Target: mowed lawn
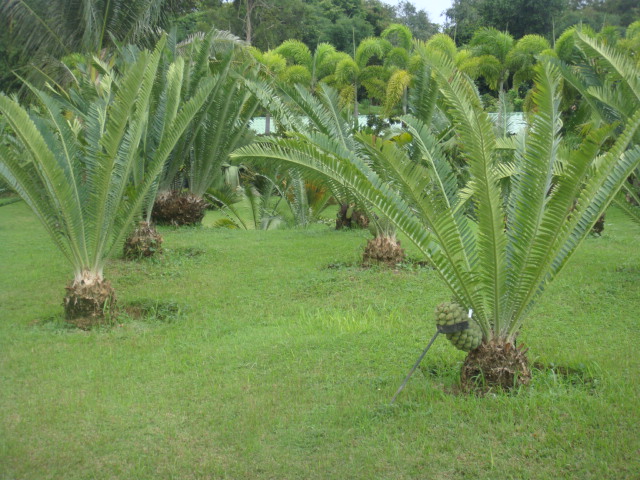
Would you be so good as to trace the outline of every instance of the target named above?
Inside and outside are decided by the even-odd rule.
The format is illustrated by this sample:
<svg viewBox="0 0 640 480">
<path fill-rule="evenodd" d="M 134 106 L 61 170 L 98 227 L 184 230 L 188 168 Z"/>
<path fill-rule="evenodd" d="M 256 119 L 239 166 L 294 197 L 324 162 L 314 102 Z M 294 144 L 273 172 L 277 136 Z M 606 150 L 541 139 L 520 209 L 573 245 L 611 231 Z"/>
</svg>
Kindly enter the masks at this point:
<svg viewBox="0 0 640 480">
<path fill-rule="evenodd" d="M 439 338 L 394 406 L 388 402 L 435 330 L 432 310 L 451 296 L 433 270 L 411 262 L 397 270 L 363 269 L 356 265 L 369 233 L 361 231 L 337 232 L 321 224 L 307 230 L 239 231 L 205 228 L 163 229 L 166 251 L 162 259 L 133 263 L 114 258 L 104 271 L 116 289 L 123 314 L 116 325 L 86 332 L 64 326 L 61 301 L 72 272 L 23 202 L 0 208 L 0 479 L 640 479 L 640 229 L 614 210 L 608 213 L 604 236 L 586 241 L 531 314 L 520 337 L 536 367 L 531 387 L 515 394 L 491 394 L 482 398 L 457 393 L 458 372 L 464 355 Z M 416 251 L 407 246 L 411 260 L 419 260 Z"/>
</svg>

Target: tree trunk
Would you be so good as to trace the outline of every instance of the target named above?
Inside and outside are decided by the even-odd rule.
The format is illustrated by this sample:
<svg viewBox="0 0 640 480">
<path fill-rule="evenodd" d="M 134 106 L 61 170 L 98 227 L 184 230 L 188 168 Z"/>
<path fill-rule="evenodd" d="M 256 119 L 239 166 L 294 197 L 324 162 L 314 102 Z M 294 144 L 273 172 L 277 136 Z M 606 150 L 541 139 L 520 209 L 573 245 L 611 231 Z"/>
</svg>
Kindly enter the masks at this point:
<svg viewBox="0 0 640 480">
<path fill-rule="evenodd" d="M 265 121 L 265 135 L 270 135 L 270 124 L 271 116 L 269 111 L 266 112 Z"/>
<path fill-rule="evenodd" d="M 245 27 L 246 32 L 246 36 L 245 40 L 250 46 L 252 39 L 252 23 L 251 18 L 252 12 L 255 6 L 255 0 L 247 0 L 246 3 Z"/>
<path fill-rule="evenodd" d="M 405 115 L 407 114 L 408 100 L 408 89 L 405 87 L 403 90 L 403 102 L 402 106 L 403 110 L 403 114 Z"/>
<path fill-rule="evenodd" d="M 359 126 L 359 120 L 358 118 L 359 114 L 358 93 L 358 85 L 357 81 L 355 82 L 354 83 L 354 114 L 356 125 Z"/>
</svg>

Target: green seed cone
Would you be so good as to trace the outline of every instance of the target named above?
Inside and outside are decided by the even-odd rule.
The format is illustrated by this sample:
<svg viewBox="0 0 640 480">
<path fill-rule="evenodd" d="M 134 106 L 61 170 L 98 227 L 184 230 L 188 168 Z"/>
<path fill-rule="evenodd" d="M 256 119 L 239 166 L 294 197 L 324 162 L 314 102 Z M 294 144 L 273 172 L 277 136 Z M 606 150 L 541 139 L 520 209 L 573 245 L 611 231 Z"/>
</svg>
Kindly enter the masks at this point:
<svg viewBox="0 0 640 480">
<path fill-rule="evenodd" d="M 452 325 L 468 321 L 470 326 L 467 329 L 457 332 L 446 334 L 447 338 L 452 344 L 456 348 L 467 352 L 475 349 L 482 343 L 482 331 L 475 321 L 469 319 L 463 307 L 456 303 L 452 302 L 445 302 L 436 307 L 435 316 L 437 325 Z"/>
</svg>

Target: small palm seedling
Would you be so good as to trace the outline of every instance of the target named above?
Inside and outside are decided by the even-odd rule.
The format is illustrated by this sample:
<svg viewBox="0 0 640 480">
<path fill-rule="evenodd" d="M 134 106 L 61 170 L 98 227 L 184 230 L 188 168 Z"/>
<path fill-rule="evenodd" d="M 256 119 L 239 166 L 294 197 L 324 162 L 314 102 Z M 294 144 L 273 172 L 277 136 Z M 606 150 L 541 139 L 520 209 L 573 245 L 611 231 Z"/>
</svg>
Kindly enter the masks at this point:
<svg viewBox="0 0 640 480">
<path fill-rule="evenodd" d="M 423 121 L 412 116 L 401 117 L 413 139 L 407 147 L 391 142 L 375 143 L 370 136 L 358 135 L 353 140 L 346 137 L 335 121 L 334 102 L 329 100 L 315 114 L 326 125 L 317 131 L 291 134 L 288 138 L 267 140 L 241 149 L 234 155 L 240 159 L 284 162 L 353 191 L 384 215 L 422 251 L 451 290 L 454 298 L 449 312 L 467 312 L 469 328 L 480 329 L 482 342 L 470 351 L 463 366 L 462 381 L 472 388 L 474 379 L 482 377 L 487 387 L 511 388 L 515 385 L 528 383 L 530 372 L 525 351 L 515 347 L 516 338 L 524 321 L 545 288 L 560 272 L 629 175 L 640 162 L 640 147 L 628 147 L 640 125 L 640 108 L 629 120 L 622 131 L 608 143 L 614 129 L 607 124 L 593 131 L 576 147 L 564 144 L 561 132 L 559 71 L 546 62 L 536 67 L 534 113 L 523 141 L 505 149 L 505 141 L 497 137 L 490 116 L 482 109 L 479 95 L 472 81 L 444 57 L 434 54 L 432 75 L 438 86 L 436 106 L 450 118 L 456 143 L 467 163 L 468 177 L 461 187 L 441 142 Z M 510 188 L 505 192 L 500 184 L 506 170 L 510 177 Z M 554 167 L 560 161 L 564 166 L 564 174 L 554 178 Z M 461 345 L 471 348 L 476 345 L 466 339 Z M 432 111 L 427 102 L 419 110 Z"/>
<path fill-rule="evenodd" d="M 213 86 L 212 82 L 205 82 L 190 101 L 180 106 L 178 95 L 182 80 L 182 65 L 178 62 L 169 67 L 168 103 L 174 107 L 162 112 L 164 129 L 153 155 L 146 159 L 145 173 L 138 184 L 134 185 L 131 180 L 136 163 L 142 161 L 139 149 L 145 127 L 158 119 L 149 117 L 149 103 L 164 42 L 162 39 L 153 52 L 142 52 L 136 62 L 121 76 L 103 75 L 94 87 L 101 93 L 89 97 L 85 112 L 69 110 L 68 104 L 42 91 L 33 89 L 40 103 L 28 110 L 5 96 L 0 96 L 0 114 L 8 126 L 9 134 L 0 144 L 0 175 L 25 201 L 40 220 L 53 241 L 74 268 L 74 279 L 68 286 L 64 304 L 67 320 L 81 327 L 87 327 L 103 321 L 105 311 L 112 311 L 115 304 L 114 290 L 102 274 L 106 259 L 121 244 L 132 224 L 140 215 L 144 202 L 163 169 L 165 161 L 192 118 L 205 101 Z"/>
</svg>

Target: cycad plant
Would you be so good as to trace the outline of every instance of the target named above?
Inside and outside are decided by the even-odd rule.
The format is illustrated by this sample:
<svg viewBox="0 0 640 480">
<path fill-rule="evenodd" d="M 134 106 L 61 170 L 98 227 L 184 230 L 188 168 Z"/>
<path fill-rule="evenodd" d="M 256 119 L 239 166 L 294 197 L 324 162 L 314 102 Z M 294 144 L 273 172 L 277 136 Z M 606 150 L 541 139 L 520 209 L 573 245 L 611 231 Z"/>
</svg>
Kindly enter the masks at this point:
<svg viewBox="0 0 640 480">
<path fill-rule="evenodd" d="M 482 375 L 485 385 L 508 388 L 527 383 L 530 375 L 525 351 L 515 347 L 516 338 L 524 321 L 542 292 L 561 270 L 631 172 L 640 163 L 640 147 L 628 148 L 634 134 L 640 126 L 640 109 L 629 121 L 623 130 L 609 142 L 614 129 L 606 125 L 594 131 L 575 148 L 564 148 L 559 107 L 560 74 L 556 68 L 546 63 L 536 67 L 534 102 L 536 106 L 525 140 L 516 146 L 509 164 L 505 165 L 504 151 L 472 81 L 454 67 L 453 62 L 441 57 L 432 72 L 439 88 L 437 99 L 439 108 L 451 118 L 456 140 L 468 164 L 468 180 L 460 187 L 439 140 L 424 122 L 412 116 L 401 117 L 413 140 L 407 147 L 358 134 L 352 143 L 333 124 L 334 115 L 326 108 L 316 113 L 327 124 L 324 130 L 269 140 L 242 149 L 235 154 L 240 159 L 287 162 L 353 191 L 384 215 L 426 255 L 453 294 L 453 304 L 445 305 L 437 311 L 438 323 L 455 323 L 466 329 L 451 335 L 457 347 L 471 350 L 464 363 L 462 377 L 464 385 L 473 385 L 472 380 Z M 504 193 L 500 183 L 506 167 L 512 175 L 510 189 Z M 566 171 L 552 183 L 555 164 L 562 159 Z M 423 104 L 421 111 L 434 111 Z M 470 194 L 471 204 L 463 201 Z"/>
<path fill-rule="evenodd" d="M 153 210 L 153 217 L 157 222 L 181 225 L 197 224 L 201 222 L 208 204 L 204 197 L 208 190 L 222 187 L 224 179 L 224 165 L 229 161 L 229 153 L 234 149 L 249 142 L 254 136 L 248 125 L 258 105 L 258 101 L 247 87 L 247 82 L 256 78 L 258 70 L 245 45 L 228 33 L 214 30 L 202 38 L 196 38 L 185 47 L 185 87 L 182 91 L 183 98 L 189 98 L 202 83 L 213 82 L 214 86 L 205 104 L 171 154 L 159 185 L 159 191 Z"/>
<path fill-rule="evenodd" d="M 189 102 L 180 105 L 179 96 L 182 80 L 180 62 L 170 65 L 166 92 L 171 107 L 157 113 L 163 119 L 149 118 L 149 102 L 158 72 L 158 66 L 164 41 L 161 41 L 153 52 L 142 52 L 136 62 L 120 77 L 114 74 L 101 76 L 95 87 L 100 93 L 92 96 L 85 112 L 71 111 L 67 103 L 42 91 L 33 89 L 39 103 L 28 110 L 5 96 L 0 96 L 0 113 L 9 128 L 8 139 L 0 143 L 0 175 L 25 201 L 35 213 L 58 248 L 74 268 L 74 280 L 68 285 L 64 305 L 67 319 L 78 326 L 87 327 L 102 320 L 104 311 L 113 309 L 115 298 L 111 284 L 102 277 L 106 258 L 117 249 L 139 215 L 146 198 L 162 170 L 167 157 L 195 114 L 206 99 L 213 86 L 211 81 L 205 82 Z M 137 163 L 142 161 L 139 148 L 146 125 L 160 122 L 164 127 L 152 156 L 147 158 L 144 176 L 138 184 L 132 184 L 132 175 Z"/>
<path fill-rule="evenodd" d="M 627 50 L 599 42 L 588 32 L 573 29 L 570 37 L 574 51 L 568 64 L 555 59 L 566 81 L 565 89 L 573 94 L 569 98 L 573 101 L 566 106 L 581 113 L 575 116 L 581 121 L 573 122 L 579 135 L 599 127 L 603 124 L 619 122 L 623 125 L 627 124 L 637 112 L 640 101 L 640 80 L 638 76 L 638 65 L 634 55 Z M 614 200 L 615 204 L 636 223 L 640 223 L 640 189 L 639 185 L 640 169 L 636 170 L 623 185 L 621 191 Z M 636 133 L 633 143 L 640 143 L 640 133 Z"/>
</svg>

